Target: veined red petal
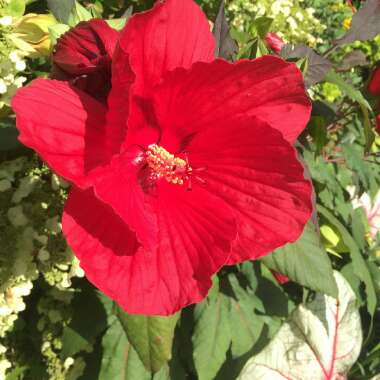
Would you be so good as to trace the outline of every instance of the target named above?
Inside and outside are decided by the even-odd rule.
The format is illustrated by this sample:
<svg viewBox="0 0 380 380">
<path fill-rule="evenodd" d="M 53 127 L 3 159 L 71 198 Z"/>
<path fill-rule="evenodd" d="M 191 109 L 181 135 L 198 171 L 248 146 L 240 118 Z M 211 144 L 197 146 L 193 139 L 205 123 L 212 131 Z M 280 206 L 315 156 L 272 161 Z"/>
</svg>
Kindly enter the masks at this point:
<svg viewBox="0 0 380 380">
<path fill-rule="evenodd" d="M 160 201 L 161 213 L 159 219 L 161 230 L 161 245 L 157 251 L 149 251 L 137 246 L 132 234 L 124 222 L 106 205 L 93 196 L 91 190 L 81 191 L 73 189 L 65 206 L 62 224 L 64 233 L 69 244 L 79 259 L 88 279 L 106 294 L 115 300 L 129 313 L 164 315 L 171 314 L 191 303 L 197 302 L 204 298 L 211 284 L 210 276 L 226 261 L 230 245 L 229 241 L 233 239 L 235 233 L 234 222 L 230 214 L 217 207 L 220 201 L 211 198 L 200 188 L 189 196 L 183 188 L 183 194 L 173 194 L 178 188 L 160 189 L 163 194 Z"/>
<path fill-rule="evenodd" d="M 215 42 L 206 17 L 196 3 L 192 0 L 167 0 L 165 1 L 157 1 L 154 7 L 149 11 L 132 16 L 123 31 L 120 38 L 120 45 L 125 54 L 129 55 L 131 67 L 136 76 L 135 82 L 132 87 L 127 139 L 126 145 L 132 144 L 148 135 L 155 134 L 158 126 L 154 124 L 154 114 L 148 98 L 152 93 L 152 88 L 161 81 L 164 73 L 178 67 L 189 68 L 195 61 L 209 62 L 214 59 Z M 147 115 L 151 116 L 147 121 Z"/>
<path fill-rule="evenodd" d="M 229 121 L 232 126 L 237 118 L 254 116 L 266 122 L 272 127 L 280 131 L 288 142 L 293 142 L 306 126 L 310 116 L 311 105 L 306 93 L 301 72 L 293 63 L 289 63 L 275 56 L 266 56 L 253 60 L 238 61 L 234 64 L 221 60 L 216 60 L 210 63 L 195 63 L 189 70 L 177 69 L 165 76 L 162 86 L 157 87 L 154 92 L 155 110 L 161 126 L 172 129 L 174 134 L 182 134 L 181 138 L 202 129 L 212 127 L 218 127 L 220 122 Z"/>
<path fill-rule="evenodd" d="M 112 87 L 108 99 L 107 126 L 107 135 L 109 136 L 108 140 L 112 145 L 109 149 L 114 153 L 119 153 L 121 145 L 125 139 L 127 128 L 127 122 L 129 114 L 130 100 L 130 89 L 135 80 L 135 76 L 130 66 L 129 57 L 118 44 L 116 47 L 112 62 Z"/>
<path fill-rule="evenodd" d="M 193 168 L 202 167 L 208 168 L 199 175 L 205 183 L 206 190 L 222 199 L 235 211 L 238 223 L 238 238 L 235 243 L 233 253 L 230 258 L 229 264 L 260 257 L 289 242 L 295 241 L 301 234 L 306 223 L 311 216 L 312 208 L 311 196 L 312 192 L 311 183 L 304 178 L 303 167 L 297 158 L 295 149 L 285 140 L 280 133 L 258 118 L 236 120 L 232 127 L 228 120 L 220 123 L 218 128 L 210 128 L 195 134 L 184 148 L 188 153 L 188 159 Z"/>
<path fill-rule="evenodd" d="M 129 54 L 132 68 L 136 75 L 136 83 L 133 92 L 138 96 L 144 96 L 150 93 L 153 86 L 159 83 L 164 73 L 178 67 L 189 68 L 192 63 L 200 61 L 209 62 L 214 58 L 215 43 L 206 17 L 196 3 L 192 0 L 168 0 L 164 1 L 157 1 L 154 7 L 149 11 L 137 14 L 130 18 L 120 37 L 120 43 L 124 51 Z"/>
<path fill-rule="evenodd" d="M 154 251 L 157 245 L 157 226 L 156 215 L 147 199 L 147 195 L 144 191 L 139 181 L 143 167 L 143 151 L 136 145 L 130 147 L 128 151 L 114 157 L 109 165 L 103 175 L 98 177 L 94 185 L 95 194 L 99 199 L 108 204 L 121 219 L 137 234 L 137 238 L 144 247 L 150 251 Z"/>
<path fill-rule="evenodd" d="M 90 180 L 88 176 L 90 171 L 107 162 L 110 158 L 110 154 L 105 148 L 105 107 L 100 103 L 82 91 L 72 88 L 68 83 L 54 80 L 37 79 L 30 85 L 17 91 L 12 101 L 12 106 L 16 114 L 16 125 L 20 132 L 19 138 L 22 143 L 35 150 L 50 167 L 58 174 L 80 187 L 88 187 Z"/>
</svg>

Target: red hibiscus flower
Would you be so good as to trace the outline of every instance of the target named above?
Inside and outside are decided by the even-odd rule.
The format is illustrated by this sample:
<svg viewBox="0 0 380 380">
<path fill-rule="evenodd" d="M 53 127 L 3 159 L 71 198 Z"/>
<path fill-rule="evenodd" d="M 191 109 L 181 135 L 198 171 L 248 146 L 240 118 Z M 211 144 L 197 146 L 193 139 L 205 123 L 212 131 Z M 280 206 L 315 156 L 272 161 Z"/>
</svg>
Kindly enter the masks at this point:
<svg viewBox="0 0 380 380">
<path fill-rule="evenodd" d="M 69 80 L 72 84 L 100 100 L 105 100 L 111 88 L 111 60 L 119 34 L 116 30 L 112 29 L 104 20 L 98 19 L 94 19 L 89 21 L 79 23 L 77 26 L 66 33 L 59 39 L 55 48 L 52 58 L 53 65 L 52 78 L 62 80 Z"/>
<path fill-rule="evenodd" d="M 376 96 L 380 96 L 380 66 L 378 66 L 374 71 L 372 74 L 368 87 L 368 89 L 372 94 Z"/>
<path fill-rule="evenodd" d="M 306 180 L 292 144 L 307 123 L 310 113 L 310 104 L 305 91 L 302 75 L 295 65 L 273 56 L 230 63 L 214 57 L 215 45 L 206 17 L 192 0 L 168 0 L 157 2 L 151 11 L 134 15 L 123 30 L 112 59 L 112 86 L 108 99 L 108 108 L 87 94 L 65 82 L 39 79 L 19 91 L 13 100 L 21 141 L 36 150 L 52 169 L 73 183 L 63 214 L 63 230 L 69 244 L 79 259 L 88 279 L 130 313 L 167 315 L 204 298 L 211 284 L 211 276 L 224 265 L 257 258 L 299 237 L 311 213 L 311 183 Z"/>
<path fill-rule="evenodd" d="M 285 44 L 284 40 L 276 34 L 274 33 L 267 33 L 265 37 L 265 42 L 268 47 L 269 48 L 274 52 L 277 54 L 280 54 L 282 49 L 282 48 Z"/>
</svg>

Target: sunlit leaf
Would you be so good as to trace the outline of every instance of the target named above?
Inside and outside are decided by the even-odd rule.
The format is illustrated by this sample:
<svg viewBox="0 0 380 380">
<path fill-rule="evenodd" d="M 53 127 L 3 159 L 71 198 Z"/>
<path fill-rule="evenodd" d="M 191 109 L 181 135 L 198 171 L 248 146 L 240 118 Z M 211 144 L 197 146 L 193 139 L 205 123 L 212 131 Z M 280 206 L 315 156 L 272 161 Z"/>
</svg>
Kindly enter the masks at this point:
<svg viewBox="0 0 380 380">
<path fill-rule="evenodd" d="M 239 376 L 238 380 L 280 380 L 317 379 L 331 380 L 343 378 L 358 357 L 361 349 L 362 339 L 360 316 L 356 305 L 354 293 L 347 282 L 339 272 L 334 272 L 338 290 L 338 300 L 319 293 L 312 302 L 298 307 L 292 314 L 288 321 L 284 323 L 275 337 L 266 348 L 257 355 L 250 359 Z"/>
</svg>

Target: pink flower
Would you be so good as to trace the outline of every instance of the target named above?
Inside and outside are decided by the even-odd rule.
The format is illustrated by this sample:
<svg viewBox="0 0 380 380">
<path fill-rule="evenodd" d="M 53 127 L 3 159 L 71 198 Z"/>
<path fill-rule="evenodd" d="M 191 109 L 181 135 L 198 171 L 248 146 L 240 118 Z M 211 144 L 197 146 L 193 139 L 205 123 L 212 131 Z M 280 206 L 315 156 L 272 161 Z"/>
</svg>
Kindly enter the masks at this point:
<svg viewBox="0 0 380 380">
<path fill-rule="evenodd" d="M 277 35 L 277 34 L 269 32 L 269 33 L 266 34 L 265 39 L 266 44 L 268 48 L 269 48 L 277 54 L 280 54 L 282 48 L 285 44 L 285 43 L 282 38 Z"/>
</svg>

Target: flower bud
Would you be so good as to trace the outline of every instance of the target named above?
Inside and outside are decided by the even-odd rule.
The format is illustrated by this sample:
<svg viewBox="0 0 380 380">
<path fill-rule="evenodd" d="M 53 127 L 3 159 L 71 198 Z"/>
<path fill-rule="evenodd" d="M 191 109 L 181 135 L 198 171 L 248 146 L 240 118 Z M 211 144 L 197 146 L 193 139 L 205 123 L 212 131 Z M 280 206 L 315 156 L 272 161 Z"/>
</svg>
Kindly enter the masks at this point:
<svg viewBox="0 0 380 380">
<path fill-rule="evenodd" d="M 274 33 L 270 33 L 270 32 L 266 34 L 265 38 L 265 42 L 268 48 L 269 48 L 274 52 L 277 54 L 280 54 L 282 48 L 285 44 L 284 40 L 276 34 Z"/>
<path fill-rule="evenodd" d="M 380 66 L 378 66 L 374 71 L 372 74 L 368 87 L 368 89 L 372 94 L 376 96 L 380 96 Z"/>
<path fill-rule="evenodd" d="M 100 100 L 104 100 L 107 96 L 111 86 L 111 58 L 119 35 L 117 31 L 111 28 L 104 20 L 98 19 L 91 19 L 93 20 L 81 22 L 74 28 L 65 33 L 58 41 L 53 54 L 53 65 L 52 78 L 62 80 L 68 80 L 76 87 L 86 92 Z"/>
<path fill-rule="evenodd" d="M 57 23 L 56 19 L 51 14 L 35 14 L 32 13 L 25 15 L 19 19 L 15 26 L 13 35 L 17 39 L 27 44 L 29 49 L 25 53 L 29 56 L 34 57 L 41 56 L 47 56 L 50 54 L 51 46 L 51 42 L 49 34 L 49 27 Z"/>
</svg>

